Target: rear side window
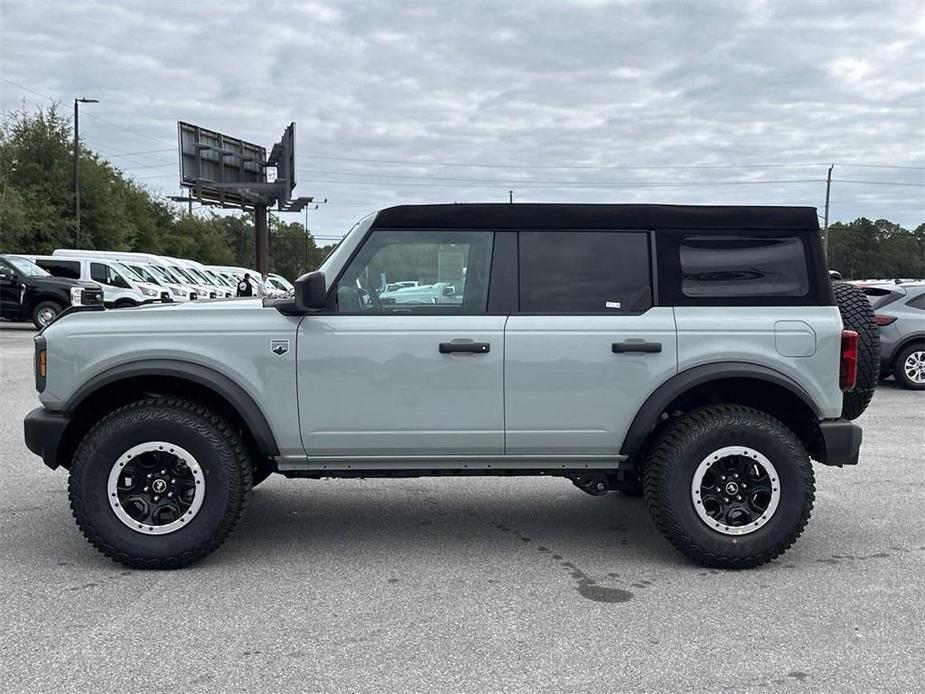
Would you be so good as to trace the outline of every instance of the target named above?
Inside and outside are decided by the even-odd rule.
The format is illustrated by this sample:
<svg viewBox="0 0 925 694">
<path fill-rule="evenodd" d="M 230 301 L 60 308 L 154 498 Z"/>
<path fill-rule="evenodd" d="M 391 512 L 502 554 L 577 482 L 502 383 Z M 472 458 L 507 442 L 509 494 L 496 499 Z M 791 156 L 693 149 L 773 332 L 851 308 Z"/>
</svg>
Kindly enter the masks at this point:
<svg viewBox="0 0 925 694">
<path fill-rule="evenodd" d="M 80 266 L 79 261 L 68 261 L 44 259 L 40 259 L 35 263 L 54 276 L 73 279 L 80 279 Z"/>
<path fill-rule="evenodd" d="M 709 235 L 684 237 L 680 243 L 681 291 L 684 296 L 694 298 L 763 297 L 803 297 L 809 292 L 809 281 L 803 240 L 796 237 L 753 237 L 726 235 Z"/>
<path fill-rule="evenodd" d="M 566 314 L 575 313 L 614 313 L 643 312 L 652 306 L 652 286 L 648 234 L 644 232 L 521 231 L 519 237 L 519 274 L 520 308 L 521 312 Z"/>
<path fill-rule="evenodd" d="M 923 293 L 906 302 L 906 305 L 916 309 L 925 310 L 925 293 Z"/>
<path fill-rule="evenodd" d="M 865 287 L 861 289 L 866 295 L 871 306 L 875 310 L 881 308 L 899 299 L 901 295 L 893 292 L 888 289 L 876 287 Z"/>
</svg>

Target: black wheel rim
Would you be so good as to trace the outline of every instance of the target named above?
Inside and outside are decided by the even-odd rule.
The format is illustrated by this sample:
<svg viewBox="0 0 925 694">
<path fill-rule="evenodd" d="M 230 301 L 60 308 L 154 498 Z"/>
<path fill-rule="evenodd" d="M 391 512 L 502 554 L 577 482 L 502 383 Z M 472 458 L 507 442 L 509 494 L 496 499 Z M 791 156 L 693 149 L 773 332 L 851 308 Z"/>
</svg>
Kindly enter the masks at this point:
<svg viewBox="0 0 925 694">
<path fill-rule="evenodd" d="M 780 485 L 776 469 L 766 456 L 749 447 L 733 446 L 716 450 L 704 458 L 694 473 L 691 489 L 691 499 L 700 520 L 713 530 L 725 535 L 743 535 L 756 531 L 772 518 L 780 501 Z"/>
<path fill-rule="evenodd" d="M 112 510 L 123 524 L 141 534 L 165 534 L 177 531 L 191 522 L 201 507 L 205 492 L 205 480 L 198 462 L 183 448 L 166 442 L 154 441 L 137 445 L 122 454 L 113 465 L 109 477 L 107 491 Z"/>
</svg>

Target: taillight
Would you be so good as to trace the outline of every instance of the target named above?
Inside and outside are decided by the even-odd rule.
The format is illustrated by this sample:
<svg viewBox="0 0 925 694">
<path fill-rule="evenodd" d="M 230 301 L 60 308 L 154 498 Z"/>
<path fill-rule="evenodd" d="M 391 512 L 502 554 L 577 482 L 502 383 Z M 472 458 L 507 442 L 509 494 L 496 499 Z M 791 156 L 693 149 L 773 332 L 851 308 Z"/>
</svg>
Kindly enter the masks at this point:
<svg viewBox="0 0 925 694">
<path fill-rule="evenodd" d="M 889 325 L 896 321 L 898 317 L 894 316 L 875 314 L 875 321 L 878 326 L 884 326 Z"/>
<path fill-rule="evenodd" d="M 851 390 L 855 387 L 857 380 L 858 338 L 858 332 L 850 330 L 843 330 L 841 334 L 840 386 L 841 390 L 846 392 Z"/>
</svg>

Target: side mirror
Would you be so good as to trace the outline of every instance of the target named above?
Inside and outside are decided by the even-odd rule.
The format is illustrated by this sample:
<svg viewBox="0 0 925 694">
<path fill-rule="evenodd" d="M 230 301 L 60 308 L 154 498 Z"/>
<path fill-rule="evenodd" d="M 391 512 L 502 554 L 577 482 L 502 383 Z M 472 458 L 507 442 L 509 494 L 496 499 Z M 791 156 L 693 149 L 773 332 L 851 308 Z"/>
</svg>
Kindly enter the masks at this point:
<svg viewBox="0 0 925 694">
<path fill-rule="evenodd" d="M 5 266 L 0 265 L 0 278 L 7 280 L 13 280 L 13 274 L 11 270 Z"/>
<path fill-rule="evenodd" d="M 315 271 L 304 275 L 298 278 L 295 283 L 294 297 L 296 309 L 303 312 L 321 310 L 327 307 L 327 292 L 325 276 L 323 272 Z"/>
</svg>

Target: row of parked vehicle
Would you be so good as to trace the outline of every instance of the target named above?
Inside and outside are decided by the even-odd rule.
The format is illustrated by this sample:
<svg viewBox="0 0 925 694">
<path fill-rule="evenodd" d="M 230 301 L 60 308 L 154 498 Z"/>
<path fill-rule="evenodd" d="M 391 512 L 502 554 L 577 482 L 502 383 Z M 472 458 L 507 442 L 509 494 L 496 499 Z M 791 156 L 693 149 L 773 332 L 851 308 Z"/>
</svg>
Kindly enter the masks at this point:
<svg viewBox="0 0 925 694">
<path fill-rule="evenodd" d="M 73 282 L 73 287 L 100 290 L 103 304 L 108 308 L 122 308 L 160 302 L 164 303 L 226 298 L 238 296 L 238 284 L 247 281 L 256 296 L 260 276 L 256 271 L 236 266 L 208 266 L 193 260 L 142 253 L 69 249 L 57 249 L 50 255 L 19 254 L 3 256 L 0 264 L 3 290 L 2 318 L 14 320 L 31 319 L 39 329 L 54 320 L 67 306 L 81 301 L 70 287 L 40 279 L 50 277 Z M 292 290 L 292 285 L 283 276 L 271 274 L 264 283 L 264 295 L 281 296 Z"/>
</svg>

